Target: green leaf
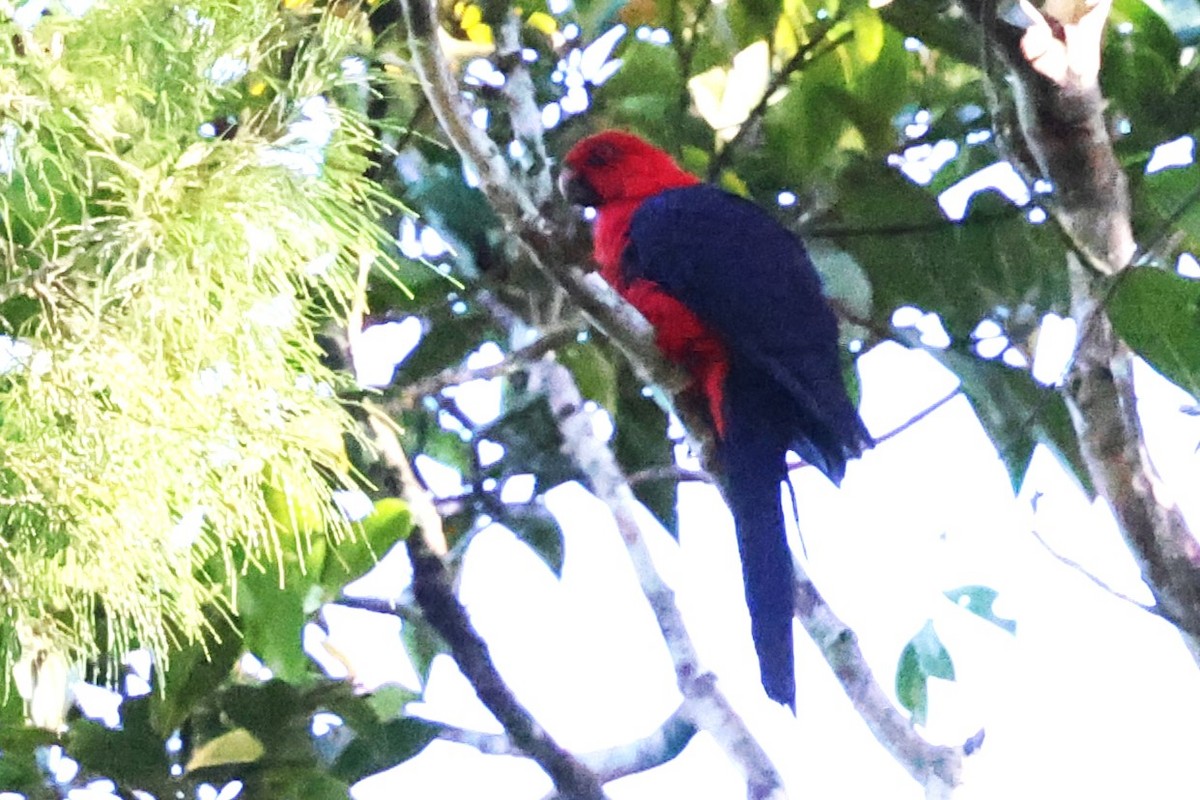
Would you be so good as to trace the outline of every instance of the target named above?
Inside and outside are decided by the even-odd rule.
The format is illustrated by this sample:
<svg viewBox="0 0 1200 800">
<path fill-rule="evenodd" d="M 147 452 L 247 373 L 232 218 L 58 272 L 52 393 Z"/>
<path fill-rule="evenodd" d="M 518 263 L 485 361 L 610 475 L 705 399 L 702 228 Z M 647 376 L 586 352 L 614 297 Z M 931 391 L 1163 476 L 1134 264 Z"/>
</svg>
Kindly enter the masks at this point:
<svg viewBox="0 0 1200 800">
<path fill-rule="evenodd" d="M 628 4 L 630 0 L 579 0 L 572 4 L 578 16 L 580 26 L 588 41 L 593 40 L 620 21 L 618 17 Z"/>
<path fill-rule="evenodd" d="M 382 725 L 377 735 L 370 737 L 357 736 L 342 752 L 331 767 L 330 773 L 350 784 L 404 762 L 418 754 L 437 736 L 442 726 L 423 720 L 409 717 L 393 720 Z"/>
<path fill-rule="evenodd" d="M 281 587 L 278 571 L 272 566 L 265 570 L 252 569 L 238 580 L 237 600 L 239 624 L 242 630 L 246 649 L 258 657 L 278 677 L 297 682 L 302 681 L 312 673 L 312 662 L 303 649 L 302 632 L 308 620 L 307 601 L 313 581 L 302 576 L 295 564 L 290 566 Z"/>
<path fill-rule="evenodd" d="M 532 474 L 537 477 L 537 491 L 543 492 L 562 483 L 579 478 L 579 472 L 571 460 L 562 453 L 562 441 L 556 421 L 544 395 L 524 395 L 516 396 L 502 415 L 479 431 L 479 437 L 505 445 L 504 458 L 485 469 L 485 474 L 498 479 L 507 475 Z"/>
<path fill-rule="evenodd" d="M 428 680 L 433 660 L 436 656 L 447 652 L 447 647 L 438 634 L 424 618 L 410 618 L 403 621 L 400 634 L 402 642 L 423 687 Z"/>
<path fill-rule="evenodd" d="M 444 296 L 453 289 L 448 286 L 439 290 L 439 304 L 426 312 L 427 330 L 412 353 L 398 366 L 394 382 L 395 386 L 403 386 L 460 364 L 469 354 L 478 348 L 489 329 L 489 319 L 470 309 L 464 314 L 456 315 Z"/>
<path fill-rule="evenodd" d="M 411 690 L 401 685 L 392 683 L 383 685 L 377 688 L 369 695 L 365 699 L 377 718 L 382 721 L 387 721 L 399 717 L 409 703 L 419 699 L 418 695 Z"/>
<path fill-rule="evenodd" d="M 169 654 L 168 665 L 162 680 L 161 692 L 152 695 L 152 718 L 155 730 L 165 738 L 182 725 L 197 704 L 212 694 L 229 675 L 243 649 L 242 635 L 235 627 L 227 612 L 211 607 L 206 614 L 210 628 L 202 641 L 191 643 Z"/>
<path fill-rule="evenodd" d="M 305 693 L 305 708 L 321 709 L 335 714 L 342 720 L 343 724 L 359 734 L 371 736 L 379 729 L 381 718 L 374 710 L 370 695 L 357 694 L 350 683 L 342 681 L 331 681 L 316 685 Z"/>
<path fill-rule="evenodd" d="M 910 74 L 915 56 L 905 48 L 904 35 L 880 22 L 880 39 L 878 53 L 854 76 L 847 92 L 844 112 L 862 135 L 868 154 L 877 154 L 881 159 L 895 149 L 897 133 L 895 120 L 907 100 L 911 97 Z M 876 21 L 880 19 L 877 11 L 867 9 Z"/>
<path fill-rule="evenodd" d="M 1200 109 L 1195 108 L 1195 93 L 1188 90 L 1186 78 L 1181 86 L 1180 41 L 1156 9 L 1162 7 L 1139 0 L 1116 0 L 1110 13 L 1109 22 L 1112 35 L 1105 37 L 1101 63 L 1100 85 L 1113 113 L 1126 116 L 1131 124 L 1114 143 L 1124 152 L 1147 152 L 1157 144 L 1191 132 L 1200 119 Z"/>
<path fill-rule="evenodd" d="M 19 720 L 16 724 L 0 726 L 0 792 L 17 792 L 36 799 L 39 791 L 45 788 L 45 775 L 38 762 L 38 749 L 58 743 L 58 737 L 52 732 L 38 728 L 21 727 Z M 18 695 L 14 690 L 11 695 Z"/>
<path fill-rule="evenodd" d="M 597 89 L 593 97 L 595 104 L 593 113 L 607 126 L 625 128 L 642 135 L 671 152 L 679 152 L 684 144 L 711 141 L 711 130 L 702 120 L 683 113 L 684 109 L 680 99 L 685 93 L 685 77 L 681 74 L 678 60 L 672 48 L 660 46 L 628 36 L 620 56 L 623 63 L 615 75 Z"/>
<path fill-rule="evenodd" d="M 969 64 L 978 64 L 980 60 L 980 35 L 964 13 L 947 13 L 950 4 L 941 0 L 895 0 L 880 10 L 884 20 L 907 36 L 915 37 L 936 51 Z"/>
<path fill-rule="evenodd" d="M 235 724 L 248 730 L 260 739 L 268 743 L 282 731 L 295 725 L 297 720 L 306 721 L 311 711 L 298 689 L 286 681 L 277 678 L 258 685 L 234 685 L 221 695 L 220 702 L 223 713 Z"/>
<path fill-rule="evenodd" d="M 1161 232 L 1182 234 L 1181 240 L 1176 243 L 1172 241 L 1176 251 L 1200 252 L 1200 200 L 1195 189 L 1200 183 L 1200 164 L 1194 163 L 1185 167 L 1175 167 L 1161 170 L 1149 175 L 1142 174 L 1140 170 L 1131 174 L 1131 191 L 1134 197 L 1134 221 L 1137 230 L 1142 237 L 1159 236 Z M 1165 253 L 1168 259 L 1176 253 Z"/>
<path fill-rule="evenodd" d="M 915 650 L 920 668 L 925 675 L 951 681 L 955 680 L 955 674 L 953 664 L 949 654 L 940 640 L 930 620 L 910 642 Z"/>
<path fill-rule="evenodd" d="M 914 723 L 923 725 L 927 722 L 928 711 L 928 679 L 932 677 L 948 680 L 955 680 L 955 674 L 952 660 L 929 621 L 909 642 L 902 651 L 897 669 L 896 680 L 897 696 L 902 705 L 912 713 Z"/>
<path fill-rule="evenodd" d="M 862 266 L 848 253 L 825 240 L 817 239 L 807 242 L 807 248 L 811 259 L 821 279 L 825 295 L 861 319 L 870 319 L 873 311 L 872 286 Z M 865 338 L 867 332 L 849 323 L 842 323 L 842 341 Z"/>
<path fill-rule="evenodd" d="M 607 350 L 595 341 L 591 340 L 583 343 L 573 343 L 556 351 L 558 360 L 571 371 L 580 392 L 585 398 L 593 401 L 612 413 L 617 407 L 617 370 Z"/>
<path fill-rule="evenodd" d="M 439 423 L 435 413 L 430 413 L 423 409 L 403 411 L 399 420 L 403 430 L 402 441 L 406 452 L 423 454 L 462 473 L 468 472 L 472 465 L 472 449 L 470 443 L 464 440 L 458 432 L 445 429 Z"/>
<path fill-rule="evenodd" d="M 977 585 L 967 585 L 943 593 L 951 602 L 1010 633 L 1016 635 L 1017 622 L 1011 619 L 1000 617 L 995 614 L 993 607 L 998 595 L 997 591 L 989 587 Z"/>
<path fill-rule="evenodd" d="M 782 0 L 740 0 L 727 5 L 725 17 L 733 33 L 737 49 L 742 49 L 757 41 L 764 39 L 770 40 L 776 28 L 783 5 Z"/>
<path fill-rule="evenodd" d="M 80 763 L 84 771 L 106 776 L 122 784 L 149 788 L 159 786 L 168 780 L 170 767 L 164 741 L 154 730 L 150 723 L 151 701 L 149 697 L 125 699 L 121 707 L 121 728 L 111 729 L 89 719 L 76 720 L 71 726 L 66 737 L 66 748 L 69 755 Z"/>
<path fill-rule="evenodd" d="M 995 446 L 1008 471 L 1014 493 L 1019 492 L 1035 446 L 1040 443 L 1046 445 L 1076 478 L 1088 496 L 1095 496 L 1090 474 L 1083 461 L 1074 427 L 1064 400 L 1056 390 L 1038 383 L 1026 371 L 1010 367 L 1000 361 L 988 361 L 975 356 L 951 350 L 928 350 L 960 379 L 963 391 Z"/>
<path fill-rule="evenodd" d="M 1128 270 L 1122 275 L 1109 303 L 1108 312 L 1116 333 L 1136 352 L 1162 374 L 1195 397 L 1200 397 L 1200 282 L 1172 273 L 1151 268 Z"/>
<path fill-rule="evenodd" d="M 378 559 L 387 553 L 397 542 L 407 538 L 412 529 L 413 522 L 407 503 L 401 499 L 388 497 L 375 501 L 375 511 L 355 525 L 355 538 L 345 540 L 328 550 L 325 558 L 320 581 L 332 598 L 336 596 L 344 586 L 363 576 L 376 565 Z"/>
<path fill-rule="evenodd" d="M 849 11 L 848 19 L 853 31 L 853 45 L 854 51 L 859 60 L 868 64 L 873 63 L 878 59 L 883 49 L 885 38 L 885 27 L 877 10 L 865 4 L 855 6 Z"/>
<path fill-rule="evenodd" d="M 186 768 L 188 773 L 236 764 L 249 764 L 259 761 L 265 753 L 265 749 L 261 741 L 253 734 L 245 728 L 236 728 L 204 743 L 197 747 L 188 761 Z"/>
<path fill-rule="evenodd" d="M 920 669 L 919 659 L 913 644 L 909 642 L 902 651 L 896 674 L 896 687 L 897 697 L 902 706 L 909 711 L 915 724 L 923 725 L 927 722 L 928 704 L 927 677 Z"/>
<path fill-rule="evenodd" d="M 84 208 L 80 198 L 86 196 L 82 187 L 72 185 L 77 179 L 64 175 L 62 154 L 50 152 L 35 145 L 24 151 L 20 168 L 7 171 L 0 179 L 0 210 L 15 242 L 24 245 L 31 245 L 37 235 L 49 226 L 66 226 L 80 224 Z"/>
<path fill-rule="evenodd" d="M 458 271 L 470 277 L 496 269 L 502 257 L 500 251 L 503 238 L 503 228 L 493 209 L 478 189 L 469 186 L 463 181 L 460 163 L 430 163 L 419 181 L 405 187 L 405 199 L 421 214 L 423 222 L 432 225 L 453 249 Z M 446 280 L 443 293 L 451 288 Z"/>
<path fill-rule="evenodd" d="M 248 776 L 245 781 L 245 787 L 241 796 L 251 800 L 350 800 L 350 789 L 347 783 L 317 768 L 297 766 L 294 762 L 260 770 Z"/>
<path fill-rule="evenodd" d="M 534 551 L 553 573 L 557 577 L 561 578 L 564 556 L 564 542 L 562 530 L 556 518 L 543 506 L 537 502 L 514 508 L 504 516 L 503 524 Z"/>
<path fill-rule="evenodd" d="M 1026 307 L 1035 318 L 1048 311 L 1066 312 L 1068 303 L 1065 251 L 1060 238 L 1046 226 L 1029 225 L 1018 210 L 989 191 L 975 197 L 963 223 L 946 221 L 934 196 L 886 166 L 863 162 L 844 170 L 840 180 L 839 227 L 846 233 L 828 236 L 852 254 L 867 272 L 874 290 L 876 319 L 887 324 L 894 309 L 907 304 L 938 313 L 952 337 L 965 340 L 981 320 L 1001 309 L 1015 311 Z"/>
<path fill-rule="evenodd" d="M 765 147 L 764 155 L 771 171 L 775 173 L 781 185 L 803 185 L 813 182 L 816 175 L 828 171 L 842 159 L 835 154 L 843 133 L 849 124 L 849 119 L 842 111 L 845 94 L 845 76 L 834 58 L 826 57 L 814 62 L 793 84 L 783 99 L 771 106 L 764 119 Z"/>
</svg>

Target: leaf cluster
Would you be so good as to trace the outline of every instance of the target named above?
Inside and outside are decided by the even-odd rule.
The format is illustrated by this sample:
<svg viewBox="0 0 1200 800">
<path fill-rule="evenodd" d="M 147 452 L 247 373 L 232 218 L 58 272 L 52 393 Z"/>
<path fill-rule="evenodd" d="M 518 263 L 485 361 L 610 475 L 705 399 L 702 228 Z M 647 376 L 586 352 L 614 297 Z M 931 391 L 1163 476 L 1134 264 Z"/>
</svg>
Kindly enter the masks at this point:
<svg viewBox="0 0 1200 800">
<path fill-rule="evenodd" d="M 385 200 L 364 176 L 374 139 L 356 109 L 336 99 L 352 83 L 343 66 L 361 45 L 358 27 L 334 13 L 293 15 L 268 2 L 199 2 L 187 6 L 139 0 L 95 5 L 80 18 L 54 13 L 25 30 L 11 20 L 0 22 L 0 119 L 8 146 L 0 179 L 6 256 L 0 269 L 0 314 L 7 356 L 0 377 L 0 581 L 6 601 L 0 636 L 6 660 L 42 649 L 82 660 L 148 646 L 159 658 L 210 628 L 206 608 L 229 604 L 229 587 L 244 572 L 282 558 L 285 540 L 300 553 L 352 533 L 331 499 L 332 489 L 353 485 L 343 443 L 354 422 L 333 396 L 345 380 L 328 369 L 314 337 L 319 327 L 348 314 L 358 270 L 381 251 L 376 219 Z M 271 495 L 287 498 L 282 523 Z"/>
</svg>

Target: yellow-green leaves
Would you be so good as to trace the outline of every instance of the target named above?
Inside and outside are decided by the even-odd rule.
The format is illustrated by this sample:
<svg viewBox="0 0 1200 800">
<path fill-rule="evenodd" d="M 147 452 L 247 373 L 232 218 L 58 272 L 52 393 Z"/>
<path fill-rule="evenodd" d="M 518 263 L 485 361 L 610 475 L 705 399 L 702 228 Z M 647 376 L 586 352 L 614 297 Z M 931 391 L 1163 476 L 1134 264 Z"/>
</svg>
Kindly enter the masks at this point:
<svg viewBox="0 0 1200 800">
<path fill-rule="evenodd" d="M 102 646 L 117 656 L 136 642 L 161 656 L 205 632 L 211 607 L 230 601 L 228 581 L 246 564 L 274 564 L 290 546 L 308 556 L 354 532 L 330 501 L 333 490 L 352 485 L 342 439 L 355 425 L 334 397 L 341 379 L 324 366 L 313 332 L 348 308 L 359 256 L 385 239 L 376 225 L 378 191 L 363 176 L 372 135 L 352 110 L 336 103 L 342 60 L 361 46 L 355 26 L 319 12 L 284 23 L 276 2 L 202 0 L 185 8 L 150 0 L 95 5 L 82 20 L 55 14 L 24 35 L 26 54 L 1 74 L 0 118 L 20 120 L 0 183 L 8 258 L 0 268 L 0 283 L 27 281 L 37 288 L 37 306 L 0 305 L 5 330 L 19 334 L 25 355 L 0 375 L 0 535 L 7 612 L 0 627 L 56 618 L 53 647 L 71 659 L 95 656 Z M 272 83 L 247 114 L 247 76 Z M 102 612 L 109 638 L 100 646 L 93 621 Z M 294 48 L 287 72 L 280 71 L 277 53 Z"/>
</svg>

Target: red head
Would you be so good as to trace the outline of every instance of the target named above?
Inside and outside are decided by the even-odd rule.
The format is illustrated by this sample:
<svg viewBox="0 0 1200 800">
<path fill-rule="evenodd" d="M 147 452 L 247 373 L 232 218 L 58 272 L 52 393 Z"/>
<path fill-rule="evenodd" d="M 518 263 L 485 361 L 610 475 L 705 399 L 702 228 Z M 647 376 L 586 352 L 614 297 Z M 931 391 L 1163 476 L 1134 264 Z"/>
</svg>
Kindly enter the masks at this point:
<svg viewBox="0 0 1200 800">
<path fill-rule="evenodd" d="M 574 204 L 598 207 L 611 203 L 640 201 L 664 190 L 699 183 L 696 178 L 678 167 L 669 154 L 633 134 L 612 130 L 588 137 L 577 143 L 566 156 L 559 181 L 561 190 L 568 200 Z"/>
</svg>

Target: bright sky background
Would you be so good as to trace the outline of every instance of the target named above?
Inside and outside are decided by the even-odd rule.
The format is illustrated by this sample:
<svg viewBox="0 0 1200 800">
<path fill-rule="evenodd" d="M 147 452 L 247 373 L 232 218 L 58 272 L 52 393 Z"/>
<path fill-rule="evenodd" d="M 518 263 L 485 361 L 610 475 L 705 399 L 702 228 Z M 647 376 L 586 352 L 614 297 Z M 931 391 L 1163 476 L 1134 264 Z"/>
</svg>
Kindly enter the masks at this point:
<svg viewBox="0 0 1200 800">
<path fill-rule="evenodd" d="M 931 618 L 955 661 L 957 682 L 931 681 L 928 738 L 956 745 L 985 728 L 984 747 L 967 760 L 962 800 L 1153 797 L 1159 800 L 1196 797 L 1194 759 L 1200 748 L 1200 673 L 1171 626 L 1104 591 L 1048 553 L 1031 531 L 1120 591 L 1148 602 L 1149 597 L 1105 507 L 1089 503 L 1048 453 L 1039 450 L 1020 497 L 1013 499 L 1006 472 L 964 398 L 960 397 L 852 465 L 840 492 L 810 468 L 794 475 L 810 571 L 836 612 L 853 627 L 880 683 L 891 691 L 898 657 L 906 642 Z M 546 501 L 566 530 L 566 559 L 561 581 L 508 532 L 494 526 L 477 535 L 466 558 L 459 592 L 501 672 L 520 700 L 561 744 L 576 752 L 615 746 L 653 731 L 680 703 L 669 659 L 606 509 L 576 485 L 551 491 Z M 767 750 L 795 798 L 919 798 L 922 792 L 873 740 L 808 638 L 798 631 L 798 717 L 763 696 L 750 640 L 731 517 L 710 488 L 689 484 L 680 490 L 681 538 L 678 544 L 647 519 L 658 565 L 674 590 L 702 660 Z M 435 741 L 420 757 L 355 787 L 356 800 L 390 800 L 398 795 L 446 800 L 527 800 L 544 796 L 552 786 L 539 767 L 523 759 L 482 755 L 466 746 Z M 874 434 L 885 433 L 947 394 L 956 380 L 925 354 L 885 344 L 862 357 L 863 417 Z M 1200 482 L 1200 418 L 1179 413 L 1192 399 L 1145 368 L 1138 375 L 1150 452 L 1193 524 L 1200 524 L 1200 498 L 1186 490 Z M 742 776 L 706 734 L 699 734 L 680 757 L 664 767 L 607 785 L 612 800 L 687 797 L 721 800 L 745 797 Z M 416 685 L 393 618 L 331 607 L 326 611 L 332 642 L 355 663 L 357 680 L 368 689 L 389 681 Z M 447 657 L 438 658 L 419 714 L 485 732 L 501 730 Z M 547 126 L 587 108 L 586 82 L 598 84 L 620 65 L 608 57 L 624 32 L 615 30 L 588 49 L 574 51 L 563 68 L 564 100 L 543 110 Z M 954 606 L 941 593 L 966 584 L 986 584 L 1000 591 L 996 612 L 1019 623 L 1015 637 Z M 355 587 L 360 592 L 396 598 L 408 578 L 403 554 L 395 554 Z M 920 183 L 958 150 L 941 143 L 896 165 Z M 459 400 L 481 423 L 499 411 L 495 385 L 468 389 Z M 415 332 L 411 324 L 367 332 L 392 362 Z M 1187 138 L 1161 159 L 1157 164 L 1190 162 L 1195 142 Z M 426 478 L 453 494 L 456 477 L 425 463 Z M 961 214 L 967 189 L 942 197 L 948 215 Z M 1011 185 L 1011 170 L 1000 166 L 977 180 Z M 32 25 L 45 2 L 29 2 L 22 9 Z M 661 32 L 639 28 L 635 36 L 652 42 Z M 467 79 L 488 83 L 492 72 L 483 70 Z M 81 14 L 91 2 L 68 3 Z M 315 121 L 324 111 L 304 109 Z"/>
<path fill-rule="evenodd" d="M 1200 674 L 1172 626 L 1112 595 L 1051 555 L 1032 532 L 1119 592 L 1148 603 L 1151 599 L 1106 507 L 1090 503 L 1049 452 L 1039 448 L 1019 497 L 1014 498 L 1005 469 L 965 398 L 959 397 L 852 465 L 840 492 L 811 468 L 794 474 L 810 572 L 836 613 L 852 626 L 879 682 L 893 695 L 895 668 L 905 643 L 930 619 L 955 660 L 957 682 L 931 681 L 928 739 L 957 745 L 984 728 L 984 746 L 967 761 L 962 799 L 1152 796 L 1164 800 L 1195 797 L 1192 759 L 1200 747 Z M 654 731 L 680 702 L 670 662 L 607 510 L 577 485 L 551 491 L 546 500 L 566 531 L 566 559 L 561 582 L 509 532 L 494 526 L 478 535 L 466 557 L 459 594 L 515 694 L 559 743 L 576 752 L 603 749 Z M 731 518 L 713 489 L 689 484 L 680 491 L 681 535 L 678 545 L 647 516 L 658 565 L 673 588 L 703 662 L 770 754 L 793 797 L 919 799 L 923 792 L 875 742 L 811 642 L 798 630 L 798 716 L 769 701 L 761 691 L 750 637 Z M 415 760 L 357 785 L 357 800 L 384 800 L 400 790 L 456 799 L 544 797 L 552 785 L 538 767 L 522 759 L 482 755 L 466 746 L 437 741 Z M 876 436 L 892 430 L 953 390 L 957 380 L 928 355 L 886 343 L 861 358 L 862 416 Z M 1194 400 L 1140 364 L 1141 409 L 1152 458 L 1193 524 L 1200 524 L 1200 500 L 1183 492 L 1200 481 L 1200 418 L 1180 412 Z M 606 786 L 612 800 L 648 800 L 661 797 L 744 798 L 744 780 L 711 739 L 701 733 L 676 761 Z M 359 654 L 364 684 L 415 681 L 396 636 L 398 623 L 343 609 L 327 618 L 340 651 Z M 440 658 L 418 713 L 470 729 L 500 731 L 449 658 Z M 939 197 L 947 216 L 960 218 L 973 191 L 996 186 L 1021 206 L 1031 197 L 1010 166 L 1001 163 L 980 171 Z M 1074 325 L 1051 317 L 1041 336 L 1033 374 L 1045 382 L 1057 381 L 1073 342 Z M 1015 637 L 955 606 L 942 593 L 972 583 L 999 590 L 996 612 L 1019 623 Z M 915 147 L 894 165 L 924 184 L 953 151 Z M 480 424 L 499 413 L 498 386 L 475 385 L 459 392 L 459 403 Z M 400 557 L 363 581 L 358 590 L 396 597 L 408 569 Z M 1150 171 L 1192 162 L 1195 141 L 1188 137 L 1158 148 Z M 895 323 L 917 326 L 931 347 L 946 341 L 936 317 L 905 308 Z M 458 476 L 425 460 L 424 475 L 446 495 L 459 492 Z M 396 327 L 375 331 L 389 362 L 408 338 Z M 1012 357 L 999 337 L 981 347 L 989 356 Z M 476 356 L 476 365 L 500 357 L 493 345 Z M 1196 262 L 1184 259 L 1180 271 L 1195 275 Z M 1045 213 L 1031 206 L 1030 221 L 1042 222 Z M 999 334 L 983 325 L 976 336 Z"/>
<path fill-rule="evenodd" d="M 1004 467 L 965 399 L 961 396 L 852 465 L 840 492 L 811 468 L 794 474 L 810 572 L 835 611 L 854 628 L 879 682 L 890 692 L 903 645 L 931 618 L 954 659 L 957 682 L 931 681 L 928 739 L 956 745 L 985 728 L 984 746 L 966 761 L 963 800 L 998 800 L 1011 797 L 1194 798 L 1192 759 L 1200 746 L 1200 673 L 1171 626 L 1109 593 L 1051 555 L 1032 532 L 1119 592 L 1148 603 L 1151 599 L 1106 507 L 1090 503 L 1050 453 L 1039 447 L 1020 497 L 1014 498 Z M 553 490 L 546 500 L 566 531 L 566 559 L 561 582 L 514 536 L 495 525 L 477 536 L 467 556 L 459 594 L 518 698 L 561 744 L 576 752 L 605 748 L 646 735 L 660 724 L 680 702 L 670 661 L 606 509 L 576 485 Z M 873 739 L 810 641 L 798 630 L 798 718 L 764 697 L 751 644 L 731 517 L 712 489 L 690 484 L 680 491 L 681 537 L 678 545 L 647 517 L 659 567 L 673 588 L 704 663 L 769 752 L 794 798 L 922 797 L 922 791 Z M 522 759 L 481 755 L 467 746 L 435 741 L 419 758 L 356 787 L 357 800 L 383 800 L 399 790 L 435 794 L 444 800 L 485 796 L 501 800 L 544 796 L 552 786 L 538 767 Z M 862 417 L 875 435 L 885 434 L 946 395 L 957 380 L 929 356 L 888 343 L 861 357 Z M 1200 501 L 1183 491 L 1200 480 L 1200 418 L 1183 414 L 1194 400 L 1140 364 L 1141 409 L 1152 457 L 1193 524 L 1200 523 Z M 670 797 L 742 798 L 746 791 L 740 774 L 705 733 L 670 765 L 607 785 L 612 800 Z M 343 610 L 328 617 L 339 651 L 361 653 L 363 682 L 415 681 L 395 634 L 398 624 Z M 437 662 L 419 714 L 476 730 L 501 730 L 448 658 Z M 947 216 L 960 218 L 973 191 L 996 186 L 1021 206 L 1031 197 L 1010 166 L 1000 163 L 979 172 L 939 197 Z M 1045 382 L 1057 381 L 1073 342 L 1074 325 L 1051 317 L 1041 336 L 1033 374 Z M 942 593 L 972 583 L 999 590 L 996 612 L 1019 623 L 1015 637 L 955 606 Z M 956 148 L 914 147 L 894 164 L 924 184 Z M 459 393 L 459 403 L 481 424 L 499 412 L 498 388 L 477 385 Z M 392 560 L 357 588 L 394 597 L 407 567 Z M 1192 162 L 1195 141 L 1186 137 L 1158 148 L 1149 171 Z M 931 347 L 946 339 L 935 317 L 905 308 L 894 322 L 918 327 Z M 459 492 L 458 477 L 425 461 L 425 476 L 448 495 Z M 374 332 L 402 349 L 400 330 Z M 988 355 L 1010 357 L 997 336 Z M 500 356 L 491 347 L 476 356 L 478 364 Z M 1195 275 L 1196 263 L 1185 259 L 1180 271 Z M 1041 223 L 1045 213 L 1031 206 L 1030 220 Z M 999 334 L 983 325 L 977 336 Z"/>
<path fill-rule="evenodd" d="M 1035 528 L 1061 554 L 1081 563 L 1117 590 L 1148 602 L 1149 597 L 1106 509 L 1090 504 L 1049 453 L 1039 450 L 1020 498 L 1013 499 L 1005 470 L 965 400 L 960 397 L 852 465 L 840 492 L 809 468 L 795 475 L 810 571 L 836 612 L 852 625 L 880 682 L 891 692 L 898 657 L 906 641 L 930 618 L 955 660 L 957 682 L 931 681 L 928 738 L 957 745 L 983 727 L 988 733 L 981 751 L 967 760 L 964 800 L 1019 797 L 1195 797 L 1193 758 L 1200 747 L 1200 675 L 1172 627 L 1104 591 L 1051 556 L 1030 532 Z M 510 533 L 494 526 L 477 536 L 465 560 L 460 595 L 514 693 L 560 743 L 576 752 L 604 748 L 648 734 L 680 701 L 668 657 L 607 512 L 595 499 L 573 484 L 553 491 L 546 499 L 566 531 L 566 559 L 561 582 Z M 651 535 L 658 564 L 673 588 L 702 658 L 770 754 L 795 798 L 921 797 L 921 791 L 875 743 L 803 631 L 798 631 L 798 717 L 769 701 L 761 691 L 750 638 L 731 519 L 712 489 L 688 485 L 680 492 L 681 540 L 678 546 L 656 525 Z M 537 766 L 519 759 L 482 755 L 465 746 L 437 741 L 411 762 L 357 785 L 357 800 L 384 800 L 398 791 L 449 800 L 485 797 L 501 800 L 542 797 L 551 785 Z M 864 419 L 875 434 L 887 432 L 946 394 L 956 381 L 927 355 L 884 344 L 861 358 Z M 699 735 L 676 762 L 608 785 L 613 800 L 671 797 L 742 798 L 743 779 L 707 735 Z M 1146 368 L 1138 372 L 1151 451 L 1169 487 L 1194 486 L 1200 477 L 1196 456 L 1200 419 L 1179 412 L 1191 399 Z M 343 609 L 328 615 L 335 643 L 360 662 L 362 682 L 413 681 L 397 637 L 398 623 Z M 475 730 L 500 731 L 449 659 L 438 658 L 420 714 Z M 951 604 L 941 592 L 967 584 L 985 584 L 1000 591 L 996 612 L 1019 622 L 1015 637 Z M 405 577 L 395 558 L 355 588 L 395 597 Z M 467 407 L 486 414 L 489 390 L 477 390 Z M 1200 520 L 1196 498 L 1179 497 L 1192 520 Z M 1041 492 L 1036 514 L 1029 501 Z"/>
</svg>

